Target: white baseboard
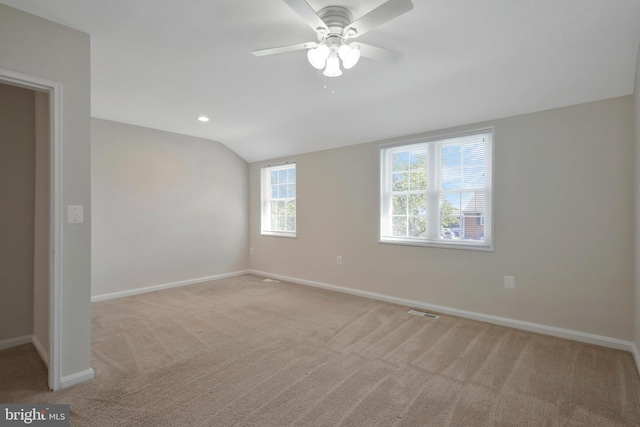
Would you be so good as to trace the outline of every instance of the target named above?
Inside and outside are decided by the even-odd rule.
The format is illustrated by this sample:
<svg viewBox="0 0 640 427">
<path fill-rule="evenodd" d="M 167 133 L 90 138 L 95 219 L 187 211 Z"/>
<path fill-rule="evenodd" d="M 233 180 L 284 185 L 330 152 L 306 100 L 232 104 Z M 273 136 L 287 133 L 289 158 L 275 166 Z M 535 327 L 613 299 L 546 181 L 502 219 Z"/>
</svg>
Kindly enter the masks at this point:
<svg viewBox="0 0 640 427">
<path fill-rule="evenodd" d="M 61 380 L 61 389 L 67 388 L 77 384 L 89 381 L 95 378 L 95 373 L 92 368 L 67 376 L 63 377 Z"/>
<path fill-rule="evenodd" d="M 32 336 L 30 335 L 24 335 L 26 336 L 22 336 L 4 340 L 0 341 L 0 350 L 2 350 L 22 345 L 31 343 L 32 341 Z"/>
<path fill-rule="evenodd" d="M 249 270 L 249 273 L 299 284 L 331 290 L 363 297 L 392 303 L 405 306 L 424 309 L 465 318 L 513 328 L 577 341 L 632 352 L 635 358 L 636 366 L 640 373 L 640 355 L 632 342 L 618 339 L 571 330 L 512 319 L 458 309 L 395 297 L 313 281 L 255 270 Z"/>
<path fill-rule="evenodd" d="M 95 302 L 123 297 L 145 293 L 166 289 L 213 281 L 243 275 L 250 272 L 247 270 L 222 274 L 198 278 L 150 286 L 146 287 L 111 293 L 96 295 L 91 297 L 91 302 Z"/>
<path fill-rule="evenodd" d="M 35 348 L 43 362 L 46 366 L 48 370 L 49 367 L 49 356 L 48 351 L 42 344 L 38 338 L 34 335 L 32 337 L 32 342 Z"/>
</svg>

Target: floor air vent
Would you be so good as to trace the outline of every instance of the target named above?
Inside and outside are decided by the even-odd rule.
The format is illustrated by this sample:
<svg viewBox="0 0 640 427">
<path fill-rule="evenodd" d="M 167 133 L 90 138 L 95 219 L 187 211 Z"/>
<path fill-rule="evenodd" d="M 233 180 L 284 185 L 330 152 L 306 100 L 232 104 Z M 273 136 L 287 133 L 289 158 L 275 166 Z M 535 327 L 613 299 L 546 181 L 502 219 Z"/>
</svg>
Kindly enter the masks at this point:
<svg viewBox="0 0 640 427">
<path fill-rule="evenodd" d="M 433 319 L 438 319 L 439 317 L 438 315 L 430 313 L 418 311 L 416 310 L 409 310 L 408 313 L 409 314 L 425 317 L 427 317 Z"/>
<path fill-rule="evenodd" d="M 262 282 L 273 283 L 279 283 L 279 280 L 272 279 L 266 278 L 262 280 L 264 281 Z"/>
</svg>

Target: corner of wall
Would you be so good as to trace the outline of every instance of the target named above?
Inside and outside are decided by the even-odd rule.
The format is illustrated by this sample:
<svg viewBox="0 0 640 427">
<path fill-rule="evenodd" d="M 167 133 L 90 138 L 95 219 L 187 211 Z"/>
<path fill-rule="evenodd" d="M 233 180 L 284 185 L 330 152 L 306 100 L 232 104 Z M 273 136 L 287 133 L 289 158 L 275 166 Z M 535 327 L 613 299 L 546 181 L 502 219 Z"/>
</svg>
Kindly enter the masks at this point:
<svg viewBox="0 0 640 427">
<path fill-rule="evenodd" d="M 634 290 L 633 341 L 634 347 L 634 359 L 640 375 L 640 354 L 637 347 L 640 346 L 640 263 L 638 259 L 640 255 L 640 45 L 636 57 L 636 72 L 634 86 L 634 133 L 635 155 L 635 198 L 634 202 L 635 214 L 635 250 L 634 259 L 635 267 Z"/>
</svg>

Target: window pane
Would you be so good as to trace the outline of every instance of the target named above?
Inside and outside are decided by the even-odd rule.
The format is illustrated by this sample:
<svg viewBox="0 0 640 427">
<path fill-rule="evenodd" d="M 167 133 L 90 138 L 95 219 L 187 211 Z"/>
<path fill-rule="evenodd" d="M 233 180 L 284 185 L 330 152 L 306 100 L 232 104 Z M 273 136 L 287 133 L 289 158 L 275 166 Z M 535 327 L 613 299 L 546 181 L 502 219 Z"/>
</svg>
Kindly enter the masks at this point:
<svg viewBox="0 0 640 427">
<path fill-rule="evenodd" d="M 273 216 L 278 215 L 278 202 L 276 201 L 271 201 L 270 203 L 271 215 Z"/>
<path fill-rule="evenodd" d="M 440 220 L 441 224 L 445 227 L 455 227 L 460 225 L 460 217 L 461 213 L 459 205 L 453 205 L 446 196 L 441 199 L 440 210 Z"/>
<path fill-rule="evenodd" d="M 393 191 L 405 191 L 409 189 L 409 187 L 408 178 L 406 173 L 394 173 L 393 176 Z"/>
<path fill-rule="evenodd" d="M 476 188 L 484 186 L 484 166 L 474 166 L 470 167 L 465 167 L 464 171 L 463 188 Z"/>
<path fill-rule="evenodd" d="M 408 233 L 409 237 L 426 237 L 426 221 L 425 217 L 421 216 L 413 216 L 409 218 L 408 222 L 409 228 Z"/>
<path fill-rule="evenodd" d="M 271 197 L 269 198 L 277 198 L 279 193 L 278 186 L 279 185 L 271 185 Z"/>
<path fill-rule="evenodd" d="M 393 203 L 392 214 L 395 215 L 407 215 L 407 195 L 393 195 L 392 198 L 392 205 Z"/>
<path fill-rule="evenodd" d="M 287 216 L 286 219 L 286 231 L 295 231 L 295 216 Z"/>
<path fill-rule="evenodd" d="M 409 157 L 410 157 L 408 152 L 403 152 L 399 153 L 394 153 L 393 156 L 393 171 L 399 171 L 408 170 L 409 168 Z"/>
<path fill-rule="evenodd" d="M 454 210 L 454 212 L 461 212 L 462 208 L 462 193 L 447 193 L 442 195 L 442 200 L 445 201 L 451 205 Z"/>
<path fill-rule="evenodd" d="M 463 211 L 466 213 L 484 213 L 485 209 L 485 201 L 484 192 L 476 192 L 472 193 L 462 193 L 467 196 L 468 194 L 469 198 L 465 206 Z"/>
<path fill-rule="evenodd" d="M 285 211 L 285 201 L 277 201 L 277 215 L 284 215 Z"/>
<path fill-rule="evenodd" d="M 296 171 L 295 166 L 294 168 L 288 169 L 287 172 L 287 182 L 291 184 L 296 182 Z"/>
<path fill-rule="evenodd" d="M 416 151 L 412 151 L 410 154 L 410 168 L 414 170 L 418 169 L 422 170 L 426 169 L 427 155 L 425 150 L 420 150 Z"/>
<path fill-rule="evenodd" d="M 461 193 L 449 194 L 444 195 L 441 204 L 441 223 L 444 233 L 442 237 L 446 238 L 447 229 L 451 229 L 458 232 L 458 238 L 465 240 L 484 240 L 484 220 L 478 220 L 479 216 L 484 218 L 485 206 L 485 201 L 484 192 L 459 192 Z M 447 204 L 451 204 L 451 214 L 447 216 Z"/>
<path fill-rule="evenodd" d="M 426 172 L 410 172 L 410 190 L 413 191 L 422 190 L 426 190 L 427 186 Z"/>
<path fill-rule="evenodd" d="M 392 232 L 393 236 L 398 236 L 405 237 L 407 234 L 407 218 L 403 216 L 394 216 L 392 219 L 392 228 L 393 228 Z"/>
<path fill-rule="evenodd" d="M 287 187 L 287 196 L 285 197 L 291 198 L 295 198 L 296 196 L 296 184 L 289 184 Z"/>
<path fill-rule="evenodd" d="M 458 206 L 460 205 L 460 194 L 456 194 L 454 195 L 449 195 L 441 197 L 440 206 L 440 223 L 441 227 L 440 232 L 440 238 L 449 239 L 459 239 L 461 235 L 461 231 L 460 227 L 462 222 L 461 217 L 461 212 Z"/>
<path fill-rule="evenodd" d="M 414 195 L 408 195 L 408 215 L 420 215 L 424 216 L 426 213 L 426 194 L 418 194 Z"/>
<path fill-rule="evenodd" d="M 462 153 L 461 146 L 457 145 L 443 145 L 442 148 L 442 163 L 443 167 L 462 166 Z"/>
<path fill-rule="evenodd" d="M 284 213 L 289 216 L 295 216 L 296 214 L 296 202 L 294 201 L 287 201 L 286 204 Z"/>
<path fill-rule="evenodd" d="M 473 166 L 471 165 L 483 166 L 485 159 L 485 151 L 484 142 L 480 141 L 481 142 L 472 143 L 464 145 L 463 151 L 464 161 L 465 166 Z"/>
<path fill-rule="evenodd" d="M 277 230 L 277 220 L 278 216 L 276 215 L 272 215 L 271 217 L 271 221 L 270 230 Z"/>
<path fill-rule="evenodd" d="M 462 172 L 460 168 L 443 168 L 442 173 L 442 190 L 453 190 L 462 188 Z"/>
<path fill-rule="evenodd" d="M 285 169 L 283 170 L 279 170 L 278 173 L 278 184 L 287 183 L 287 170 Z"/>
<path fill-rule="evenodd" d="M 278 171 L 271 171 L 271 184 L 277 184 L 278 182 Z"/>
<path fill-rule="evenodd" d="M 276 230 L 279 231 L 285 231 L 286 224 L 285 217 L 285 216 L 280 215 L 278 216 L 277 217 L 277 226 Z"/>
</svg>

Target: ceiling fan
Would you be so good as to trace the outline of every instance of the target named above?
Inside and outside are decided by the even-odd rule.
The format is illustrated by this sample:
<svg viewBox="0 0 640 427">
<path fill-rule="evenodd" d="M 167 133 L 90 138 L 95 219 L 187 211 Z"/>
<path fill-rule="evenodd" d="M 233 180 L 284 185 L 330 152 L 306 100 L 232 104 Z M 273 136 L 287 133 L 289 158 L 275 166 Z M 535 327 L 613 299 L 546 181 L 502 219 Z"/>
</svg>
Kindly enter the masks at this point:
<svg viewBox="0 0 640 427">
<path fill-rule="evenodd" d="M 399 53 L 363 43 L 349 41 L 411 10 L 413 6 L 411 0 L 389 0 L 355 21 L 352 14 L 347 8 L 340 6 L 330 6 L 323 8 L 316 12 L 305 0 L 284 0 L 316 33 L 318 42 L 315 41 L 258 50 L 251 52 L 257 56 L 263 56 L 307 49 L 307 57 L 312 66 L 318 69 L 324 69 L 323 75 L 330 77 L 336 77 L 342 75 L 340 67 L 340 59 L 345 69 L 350 69 L 357 63 L 361 55 L 371 59 L 383 61 L 394 61 L 402 57 Z"/>
</svg>

